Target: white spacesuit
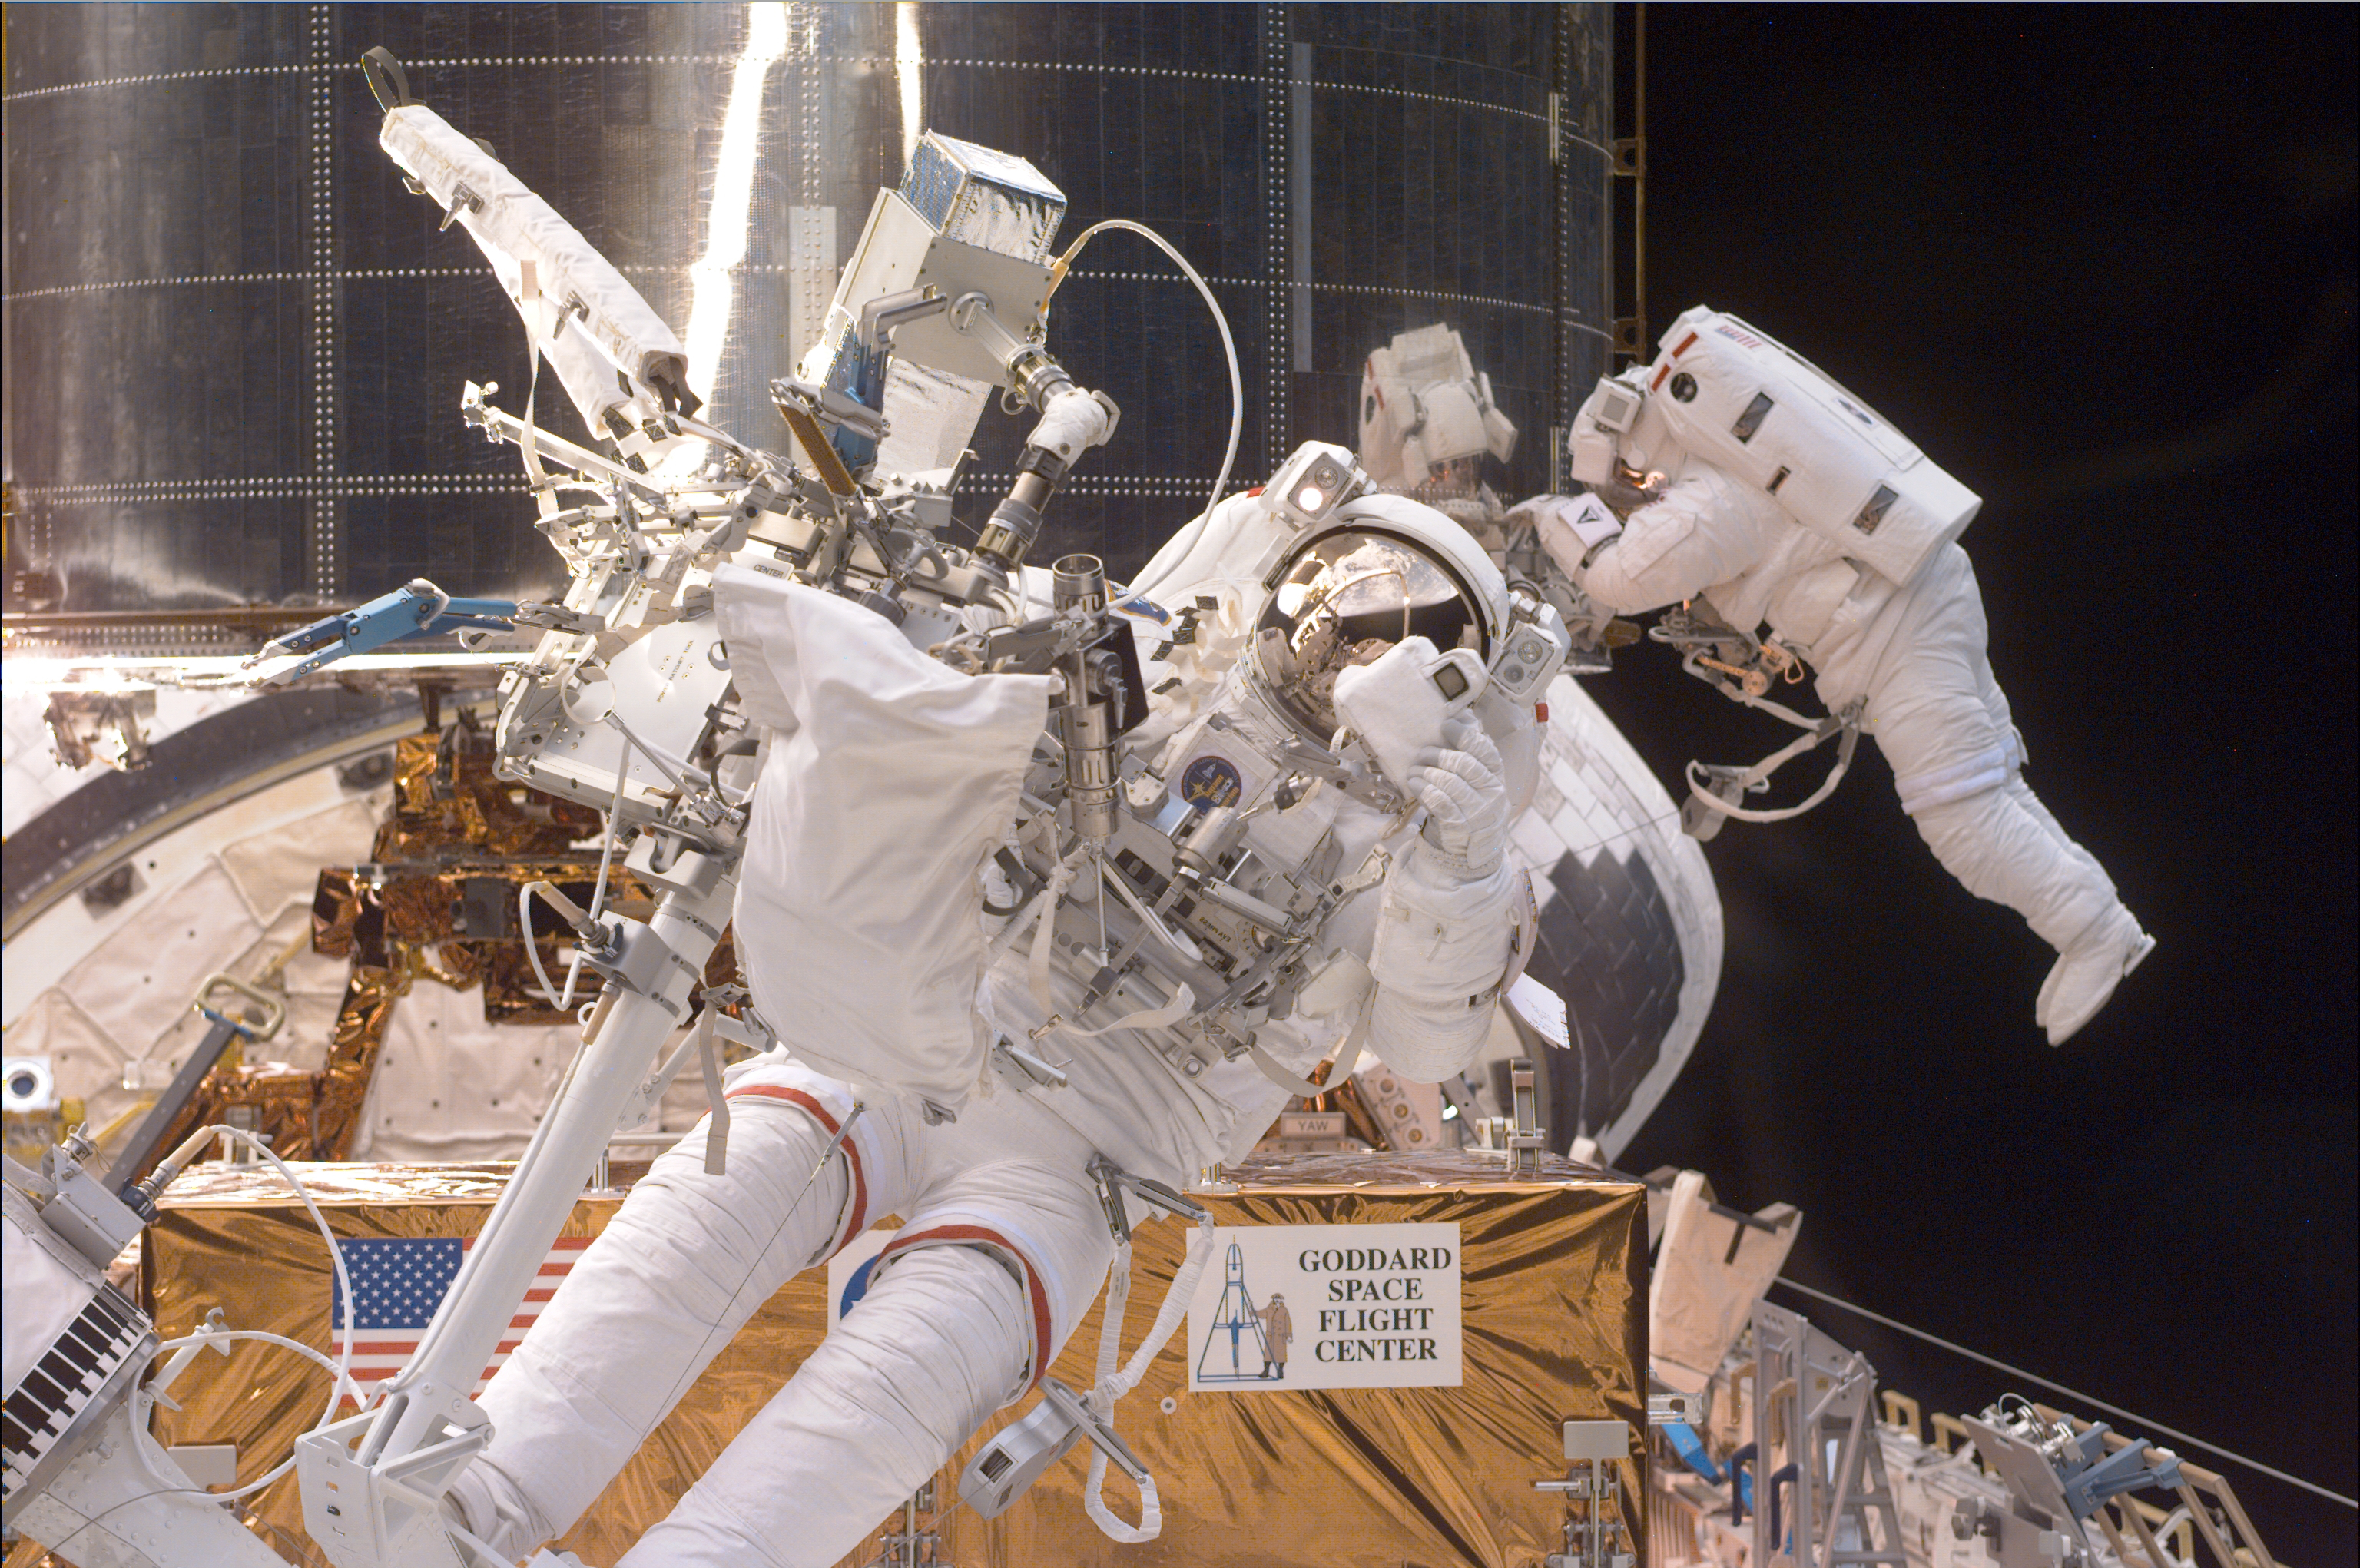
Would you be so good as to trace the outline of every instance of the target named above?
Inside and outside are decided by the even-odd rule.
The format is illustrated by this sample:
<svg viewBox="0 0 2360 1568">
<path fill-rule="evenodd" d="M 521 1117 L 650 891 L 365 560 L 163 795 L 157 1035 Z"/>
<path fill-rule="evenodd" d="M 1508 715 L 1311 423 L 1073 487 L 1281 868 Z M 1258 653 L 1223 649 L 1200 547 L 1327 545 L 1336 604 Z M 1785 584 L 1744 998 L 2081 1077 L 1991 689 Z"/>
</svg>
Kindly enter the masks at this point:
<svg viewBox="0 0 2360 1568">
<path fill-rule="evenodd" d="M 1592 601 L 1631 614 L 1699 597 L 1720 620 L 1747 635 L 1766 621 L 1775 644 L 1809 665 L 1830 713 L 1854 708 L 1892 764 L 1902 806 L 1942 864 L 1973 894 L 2012 906 L 2061 955 L 2039 992 L 2035 1020 L 2059 1044 L 2088 1022 L 2152 946 L 2096 860 L 2072 840 L 2017 774 L 2026 752 L 1986 656 L 1987 627 L 1970 560 L 1955 541 L 1979 503 L 1859 401 L 1801 359 L 1736 319 L 1699 307 L 1674 323 L 1657 362 L 1601 381 L 1577 418 L 1570 442 L 1573 472 L 1607 508 L 1545 498 L 1517 510 L 1536 520 L 1542 544 Z"/>
<path fill-rule="evenodd" d="M 1502 509 L 1480 476 L 1486 455 L 1504 463 L 1513 455 L 1517 428 L 1496 406 L 1488 376 L 1475 368 L 1458 333 L 1446 324 L 1433 323 L 1399 334 L 1365 362 L 1359 410 L 1360 459 L 1374 485 L 1413 496 L 1459 521 L 1497 556 L 1502 543 L 1495 536 Z"/>
<path fill-rule="evenodd" d="M 1063 1088 L 1001 1068 L 959 1092 L 921 1095 L 847 1082 L 796 1058 L 847 1058 L 845 1000 L 899 973 L 940 985 L 940 950 L 967 951 L 931 909 L 906 917 L 929 953 L 887 950 L 877 912 L 908 905 L 908 889 L 866 885 L 824 836 L 881 841 L 898 831 L 892 790 L 830 822 L 802 821 L 779 788 L 825 763 L 832 707 L 860 675 L 861 618 L 892 639 L 887 622 L 833 597 L 740 574 L 716 582 L 740 697 L 773 735 L 745 862 L 737 929 L 757 1003 L 783 1045 L 729 1073 L 727 1175 L 706 1174 L 704 1126 L 655 1163 L 481 1398 L 497 1435 L 451 1494 L 471 1530 L 519 1552 L 573 1524 L 742 1323 L 781 1286 L 889 1213 L 903 1220 L 858 1303 L 626 1563 L 832 1564 L 932 1475 L 988 1416 L 1036 1384 L 1095 1295 L 1114 1247 L 1089 1161 L 1175 1186 L 1252 1146 L 1316 1062 L 1364 1047 L 1409 1078 L 1432 1080 L 1467 1066 L 1532 943 L 1530 888 L 1502 857 L 1502 830 L 1534 778 L 1530 684 L 1492 673 L 1529 628 L 1481 553 L 1448 520 L 1394 496 L 1338 503 L 1323 479 L 1310 520 L 1240 497 L 1183 532 L 1126 605 L 1159 701 L 1128 740 L 1126 835 L 1153 817 L 1267 920 L 1295 894 L 1365 885 L 1324 916 L 1289 1004 L 1207 1014 L 1207 998 L 1169 981 L 1184 950 L 1227 974 L 1213 880 L 1137 876 L 1118 836 L 1097 862 L 1043 861 L 1047 831 L 997 831 L 949 848 L 964 927 L 981 935 L 961 982 L 978 1026 L 1054 1065 Z M 841 960 L 815 967 L 768 948 L 795 911 L 840 910 Z M 965 715 L 990 748 L 1040 734 L 1045 679 L 1019 676 L 1004 711 Z M 898 663 L 875 681 L 913 680 L 895 712 L 949 712 L 967 676 Z M 994 863 L 1032 888 L 994 933 L 984 899 L 1013 892 Z M 1122 929 L 1167 971 L 1121 962 Z M 918 1018 L 902 997 L 876 993 L 887 1014 Z M 850 748 L 855 769 L 883 753 Z"/>
</svg>

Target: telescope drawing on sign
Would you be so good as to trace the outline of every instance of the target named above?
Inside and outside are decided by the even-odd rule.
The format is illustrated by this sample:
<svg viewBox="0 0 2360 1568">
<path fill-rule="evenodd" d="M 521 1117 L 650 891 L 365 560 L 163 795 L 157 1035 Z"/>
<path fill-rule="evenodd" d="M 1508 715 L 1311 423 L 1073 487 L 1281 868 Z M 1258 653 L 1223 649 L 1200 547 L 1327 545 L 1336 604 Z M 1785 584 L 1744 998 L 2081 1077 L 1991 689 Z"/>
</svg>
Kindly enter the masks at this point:
<svg viewBox="0 0 2360 1568">
<path fill-rule="evenodd" d="M 1203 1384 L 1262 1380 L 1261 1367 L 1268 1365 L 1272 1355 L 1262 1327 L 1261 1315 L 1246 1287 L 1240 1247 L 1234 1241 L 1229 1245 L 1226 1260 L 1226 1279 L 1196 1368 L 1196 1382 Z M 1247 1373 L 1243 1339 L 1250 1332 L 1256 1343 L 1252 1355 L 1258 1370 Z"/>
</svg>

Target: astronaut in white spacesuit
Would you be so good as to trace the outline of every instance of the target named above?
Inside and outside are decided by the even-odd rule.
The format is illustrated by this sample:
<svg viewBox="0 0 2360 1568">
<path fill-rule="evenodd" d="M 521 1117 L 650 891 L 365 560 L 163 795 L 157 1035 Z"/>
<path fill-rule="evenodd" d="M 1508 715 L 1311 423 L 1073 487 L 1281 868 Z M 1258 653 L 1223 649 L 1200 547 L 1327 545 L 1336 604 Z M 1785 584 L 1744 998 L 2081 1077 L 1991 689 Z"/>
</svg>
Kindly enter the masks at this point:
<svg viewBox="0 0 2360 1568">
<path fill-rule="evenodd" d="M 760 889 L 819 873 L 777 851 L 783 802 L 766 770 L 743 872 L 737 928 L 757 1003 L 783 1043 L 729 1074 L 727 1176 L 705 1172 L 707 1124 L 654 1163 L 481 1398 L 497 1434 L 449 1498 L 473 1531 L 519 1553 L 573 1525 L 762 1301 L 889 1213 L 903 1221 L 858 1302 L 626 1564 L 833 1564 L 935 1472 L 986 1418 L 1037 1384 L 1105 1278 L 1113 1241 L 1087 1165 L 1097 1157 L 1175 1188 L 1251 1146 L 1317 1062 L 1366 1048 L 1405 1077 L 1432 1081 L 1470 1064 L 1532 943 L 1530 887 L 1503 857 L 1503 828 L 1531 792 L 1538 755 L 1531 705 L 1549 672 L 1494 674 L 1532 628 L 1480 549 L 1448 521 L 1398 496 L 1338 502 L 1323 474 L 1308 524 L 1262 499 L 1236 497 L 1178 535 L 1126 602 L 1158 701 L 1127 744 L 1153 772 L 1131 771 L 1131 814 L 1197 833 L 1208 865 L 1264 868 L 1262 905 L 1362 883 L 1325 916 L 1291 1005 L 1207 1014 L 1204 996 L 1168 982 L 1183 949 L 1229 973 L 1210 902 L 1158 895 L 1152 878 L 1117 886 L 1119 854 L 1079 869 L 1041 859 L 1049 827 L 1000 834 L 1016 864 L 1049 875 L 966 974 L 978 1025 L 1054 1064 L 1064 1086 L 988 1071 L 950 1120 L 918 1096 L 832 1078 L 796 1059 L 800 1036 L 818 1056 L 842 1047 L 801 998 L 794 953 L 766 954 Z M 716 599 L 742 698 L 781 757 L 823 687 L 803 666 L 832 651 L 799 647 L 774 586 L 748 575 L 716 581 Z M 1109 917 L 1172 967 L 1156 988 L 1149 968 L 1109 988 Z M 984 891 L 966 869 L 965 926 L 989 931 Z M 797 612 L 837 613 L 846 601 L 798 588 Z M 856 815 L 831 826 L 846 836 L 890 831 L 892 823 Z M 1175 933 L 1159 938 L 1125 911 L 1153 904 Z M 950 693 L 968 678 L 933 664 L 927 690 Z M 896 889 L 803 889 L 848 902 Z"/>
<path fill-rule="evenodd" d="M 1591 674 L 1603 670 L 1602 649 L 1622 646 L 1636 636 L 1636 629 L 1584 596 L 1557 566 L 1539 543 L 1532 508 L 1510 509 L 1482 476 L 1487 457 L 1502 465 L 1513 457 L 1520 432 L 1498 404 L 1488 375 L 1475 367 L 1457 329 L 1440 322 L 1404 331 L 1371 353 L 1365 364 L 1357 410 L 1359 461 L 1377 488 L 1411 497 L 1457 521 L 1481 545 L 1510 583 L 1547 602 L 1561 616 Z"/>
<path fill-rule="evenodd" d="M 1508 462 L 1515 448 L 1518 430 L 1496 406 L 1488 376 L 1475 368 L 1457 331 L 1436 323 L 1396 334 L 1387 345 L 1373 351 L 1364 366 L 1359 409 L 1359 459 L 1375 486 L 1410 495 L 1456 520 L 1497 556 L 1502 542 L 1496 537 L 1504 509 L 1481 476 L 1484 457 Z"/>
<path fill-rule="evenodd" d="M 1606 507 L 1546 497 L 1520 508 L 1558 565 L 1594 602 L 1630 614 L 1699 598 L 1720 620 L 1749 636 L 1766 621 L 1774 645 L 1807 663 L 1831 714 L 1852 708 L 1891 762 L 1902 806 L 1942 864 L 1972 894 L 2012 906 L 2060 955 L 2038 994 L 2036 1021 L 2056 1045 L 2087 1024 L 2153 945 L 2096 860 L 2070 839 L 2017 773 L 2026 753 L 1987 658 L 1987 626 L 1969 557 L 1954 541 L 1980 503 L 1866 407 L 1805 361 L 1736 319 L 1699 307 L 1674 323 L 1657 362 L 1602 380 L 1577 417 L 1569 443 L 1572 472 Z"/>
</svg>

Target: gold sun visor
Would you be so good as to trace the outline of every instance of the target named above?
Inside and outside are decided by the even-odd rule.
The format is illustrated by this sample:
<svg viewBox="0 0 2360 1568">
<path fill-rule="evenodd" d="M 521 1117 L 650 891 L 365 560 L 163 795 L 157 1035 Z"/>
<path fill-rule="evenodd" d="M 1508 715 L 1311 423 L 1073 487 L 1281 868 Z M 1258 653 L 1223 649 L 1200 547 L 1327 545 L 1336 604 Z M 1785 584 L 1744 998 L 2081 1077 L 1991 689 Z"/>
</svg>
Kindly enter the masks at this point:
<svg viewBox="0 0 2360 1568">
<path fill-rule="evenodd" d="M 1315 741 L 1324 744 L 1338 728 L 1332 696 L 1336 679 L 1345 668 L 1369 663 L 1410 636 L 1424 636 L 1441 651 L 1465 646 L 1483 652 L 1480 619 L 1458 576 L 1429 554 L 1397 535 L 1346 530 L 1313 541 L 1278 583 L 1260 621 L 1256 647 L 1262 674 L 1281 709 Z"/>
</svg>

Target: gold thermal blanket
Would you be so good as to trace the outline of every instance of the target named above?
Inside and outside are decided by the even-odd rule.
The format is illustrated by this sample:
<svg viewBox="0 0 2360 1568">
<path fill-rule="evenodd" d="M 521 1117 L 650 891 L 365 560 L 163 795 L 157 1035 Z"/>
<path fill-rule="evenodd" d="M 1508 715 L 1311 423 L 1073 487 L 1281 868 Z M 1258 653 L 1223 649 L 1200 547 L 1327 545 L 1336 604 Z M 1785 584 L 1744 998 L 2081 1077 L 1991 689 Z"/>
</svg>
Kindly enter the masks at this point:
<svg viewBox="0 0 2360 1568">
<path fill-rule="evenodd" d="M 1081 1501 L 1087 1447 L 1077 1448 L 998 1520 L 956 1508 L 943 1522 L 943 1560 L 968 1568 L 1106 1563 L 1132 1568 L 1394 1568 L 1474 1564 L 1532 1568 L 1562 1545 L 1566 1504 L 1532 1484 L 1563 1475 L 1561 1421 L 1619 1418 L 1633 1431 L 1622 1496 L 1643 1497 L 1645 1243 L 1644 1189 L 1557 1160 L 1535 1178 L 1512 1178 L 1496 1157 L 1472 1153 L 1270 1157 L 1232 1171 L 1237 1193 L 1202 1196 L 1222 1224 L 1458 1223 L 1462 1254 L 1463 1376 L 1461 1387 L 1189 1393 L 1184 1330 L 1116 1412 L 1122 1434 L 1159 1480 L 1164 1524 L 1157 1542 L 1118 1548 L 1084 1517 Z M 268 1330 L 327 1349 L 331 1290 L 324 1248 L 300 1205 L 268 1168 L 213 1166 L 191 1172 L 170 1193 L 143 1255 L 143 1285 L 164 1335 L 183 1334 L 218 1306 L 234 1327 Z M 812 1270 L 770 1300 L 561 1546 L 604 1568 L 670 1507 L 825 1334 L 824 1271 Z M 278 1463 L 322 1409 L 327 1375 L 284 1350 L 250 1343 L 191 1366 L 174 1391 L 183 1409 L 156 1414 L 166 1443 L 236 1443 L 242 1481 Z M 326 1165 L 301 1168 L 333 1229 L 346 1237 L 472 1236 L 490 1210 L 508 1168 Z M 1124 1353 L 1147 1331 L 1183 1253 L 1182 1227 L 1161 1221 L 1139 1228 Z M 1092 1384 L 1100 1309 L 1092 1309 L 1052 1370 L 1076 1389 Z M 287 1550 L 302 1537 L 291 1475 L 257 1499 Z M 620 1198 L 590 1192 L 578 1204 L 566 1234 L 595 1236 Z M 1134 1518 L 1138 1498 L 1118 1474 L 1107 1490 L 1117 1514 Z M 937 1478 L 946 1501 L 978 1440 Z"/>
</svg>

